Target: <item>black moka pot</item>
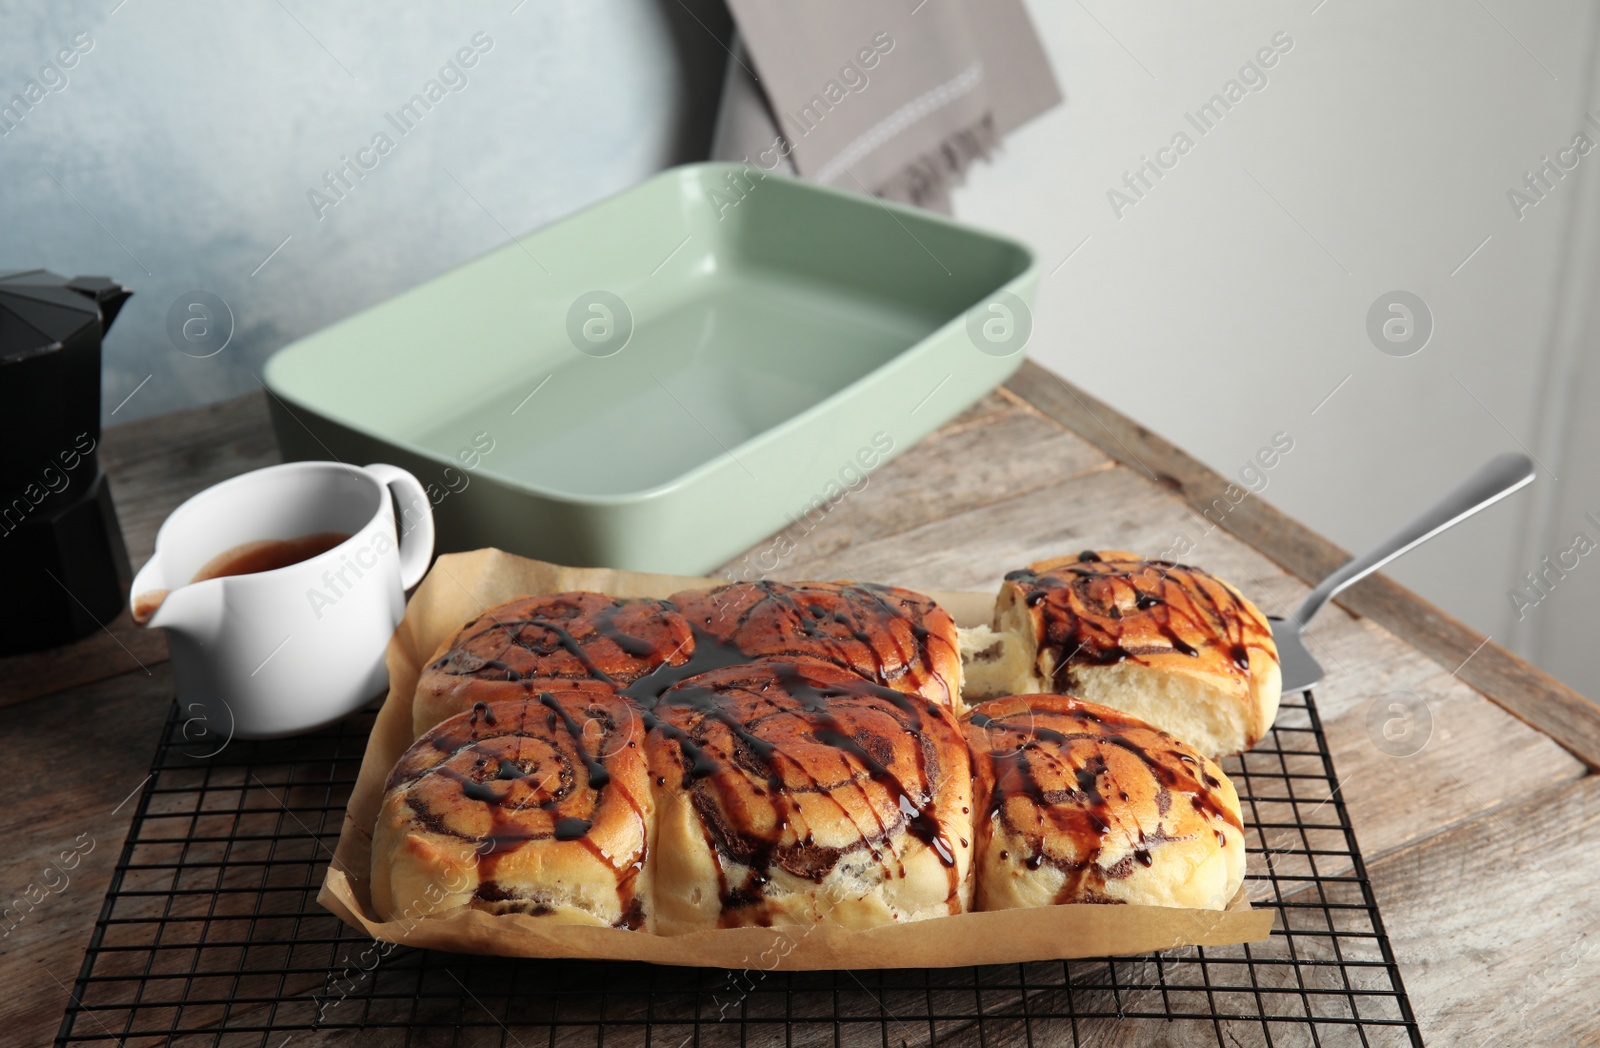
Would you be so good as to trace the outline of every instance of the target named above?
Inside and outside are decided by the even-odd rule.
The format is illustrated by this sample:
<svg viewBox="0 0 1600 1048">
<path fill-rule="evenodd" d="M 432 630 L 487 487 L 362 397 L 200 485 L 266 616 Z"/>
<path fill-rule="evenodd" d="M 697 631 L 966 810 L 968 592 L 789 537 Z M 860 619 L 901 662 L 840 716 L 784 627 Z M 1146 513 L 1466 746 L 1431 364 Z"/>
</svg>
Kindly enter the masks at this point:
<svg viewBox="0 0 1600 1048">
<path fill-rule="evenodd" d="M 39 269 L 0 274 L 0 656 L 62 645 L 109 625 L 124 607 L 130 570 L 109 487 L 99 465 L 102 336 L 131 292 L 105 277 L 66 277 Z"/>
</svg>

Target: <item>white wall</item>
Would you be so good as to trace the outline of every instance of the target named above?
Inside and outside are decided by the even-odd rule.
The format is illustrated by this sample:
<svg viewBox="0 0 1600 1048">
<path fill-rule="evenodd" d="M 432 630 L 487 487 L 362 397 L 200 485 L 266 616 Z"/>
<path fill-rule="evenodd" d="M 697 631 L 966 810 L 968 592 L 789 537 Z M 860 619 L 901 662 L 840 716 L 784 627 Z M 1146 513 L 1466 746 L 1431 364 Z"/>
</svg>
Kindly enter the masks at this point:
<svg viewBox="0 0 1600 1048">
<path fill-rule="evenodd" d="M 1391 574 L 1500 642 L 1512 645 L 1588 694 L 1600 696 L 1593 623 L 1600 617 L 1600 556 L 1589 557 L 1518 623 L 1509 592 L 1543 555 L 1568 548 L 1580 527 L 1600 543 L 1600 524 L 1581 517 L 1600 508 L 1600 464 L 1595 458 L 1600 373 L 1593 359 L 1598 148 L 1520 218 L 1506 192 L 1583 130 L 1600 146 L 1594 55 L 1600 12 L 1593 0 L 1541 3 L 1349 0 L 1141 5 L 1034 1 L 1029 5 L 1067 95 L 1067 104 L 1017 132 L 995 164 L 980 166 L 954 200 L 957 215 L 1029 239 L 1046 262 L 1029 353 L 1231 476 L 1279 430 L 1294 436 L 1294 450 L 1270 475 L 1265 498 L 1352 550 L 1374 542 L 1494 453 L 1526 447 L 1545 465 L 1534 487 L 1396 563 Z M 1431 342 L 1406 358 L 1381 353 L 1366 334 L 1368 307 L 1395 288 L 1419 294 L 1435 318 Z M 1203 136 L 1185 120 L 1281 30 L 1294 42 L 1266 78 Z M 1136 204 L 1116 209 L 1106 196 L 1126 172 L 1183 130 L 1195 144 Z"/>
</svg>

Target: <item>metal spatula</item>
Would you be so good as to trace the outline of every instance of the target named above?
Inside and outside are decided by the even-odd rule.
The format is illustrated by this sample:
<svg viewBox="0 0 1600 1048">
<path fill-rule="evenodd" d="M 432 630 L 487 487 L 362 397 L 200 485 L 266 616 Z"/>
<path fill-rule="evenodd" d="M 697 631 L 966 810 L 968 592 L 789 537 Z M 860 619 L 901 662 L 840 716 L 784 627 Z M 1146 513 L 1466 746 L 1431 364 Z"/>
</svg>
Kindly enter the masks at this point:
<svg viewBox="0 0 1600 1048">
<path fill-rule="evenodd" d="M 1300 691 L 1318 684 L 1324 677 L 1323 669 L 1305 646 L 1303 632 L 1305 625 L 1335 595 L 1418 545 L 1531 482 L 1535 476 L 1534 463 L 1527 455 L 1508 453 L 1497 456 L 1427 510 L 1365 554 L 1346 563 L 1319 584 L 1290 619 L 1272 618 L 1272 628 L 1281 666 L 1283 692 Z"/>
</svg>

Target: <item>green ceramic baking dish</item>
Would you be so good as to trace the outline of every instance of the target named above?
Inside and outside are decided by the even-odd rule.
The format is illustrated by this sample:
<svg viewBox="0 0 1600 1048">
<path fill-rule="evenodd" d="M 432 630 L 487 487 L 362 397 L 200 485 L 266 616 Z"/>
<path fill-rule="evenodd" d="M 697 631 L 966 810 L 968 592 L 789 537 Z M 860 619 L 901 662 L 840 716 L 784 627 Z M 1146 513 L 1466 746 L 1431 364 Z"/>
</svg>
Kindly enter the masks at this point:
<svg viewBox="0 0 1600 1048">
<path fill-rule="evenodd" d="M 264 369 L 276 435 L 286 458 L 392 462 L 413 471 L 430 489 L 441 552 L 491 546 L 555 562 L 685 574 L 702 574 L 797 518 L 816 515 L 863 486 L 865 475 L 1004 381 L 1022 361 L 1038 268 L 1028 247 L 941 217 L 737 165 L 699 164 L 673 169 L 280 350 Z"/>
</svg>

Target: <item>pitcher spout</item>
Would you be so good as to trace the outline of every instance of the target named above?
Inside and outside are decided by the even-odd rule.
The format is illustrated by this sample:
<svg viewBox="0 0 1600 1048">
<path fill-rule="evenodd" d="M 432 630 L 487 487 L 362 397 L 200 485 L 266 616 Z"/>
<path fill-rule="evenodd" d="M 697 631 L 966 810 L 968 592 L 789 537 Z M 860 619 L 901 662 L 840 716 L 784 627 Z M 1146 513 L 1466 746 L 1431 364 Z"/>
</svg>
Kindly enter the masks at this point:
<svg viewBox="0 0 1600 1048">
<path fill-rule="evenodd" d="M 175 579 L 173 585 L 166 579 L 159 552 L 139 572 L 132 586 L 132 614 L 135 624 L 148 628 L 161 628 L 181 634 L 197 642 L 205 643 L 220 625 L 226 579 L 217 578 L 193 583 Z"/>
</svg>

